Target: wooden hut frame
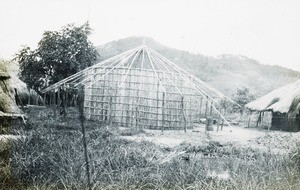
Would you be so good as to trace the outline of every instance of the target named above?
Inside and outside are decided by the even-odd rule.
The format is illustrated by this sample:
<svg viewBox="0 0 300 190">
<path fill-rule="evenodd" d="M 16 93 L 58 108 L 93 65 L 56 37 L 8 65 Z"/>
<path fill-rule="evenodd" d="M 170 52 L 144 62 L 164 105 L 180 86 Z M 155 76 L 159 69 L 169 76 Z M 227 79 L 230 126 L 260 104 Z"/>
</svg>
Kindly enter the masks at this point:
<svg viewBox="0 0 300 190">
<path fill-rule="evenodd" d="M 199 120 L 199 114 L 205 113 L 202 107 L 202 100 L 206 102 L 205 112 L 206 116 L 210 105 L 210 114 L 214 111 L 220 118 L 229 124 L 225 118 L 215 106 L 219 100 L 225 99 L 233 103 L 236 103 L 215 89 L 179 67 L 175 64 L 158 53 L 144 45 L 132 49 L 87 68 L 43 90 L 43 93 L 57 92 L 60 87 L 77 88 L 81 85 L 85 87 L 84 111 L 87 119 L 97 120 L 121 126 L 140 128 L 161 129 L 159 130 L 174 129 L 184 129 L 191 128 L 193 122 Z"/>
</svg>

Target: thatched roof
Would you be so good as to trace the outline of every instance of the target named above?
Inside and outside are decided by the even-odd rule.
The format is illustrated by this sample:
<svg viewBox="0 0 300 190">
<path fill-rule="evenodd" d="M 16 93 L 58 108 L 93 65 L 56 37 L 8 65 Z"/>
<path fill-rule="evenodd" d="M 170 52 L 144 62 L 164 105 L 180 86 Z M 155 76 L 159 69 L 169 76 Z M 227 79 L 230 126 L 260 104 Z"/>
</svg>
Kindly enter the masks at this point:
<svg viewBox="0 0 300 190">
<path fill-rule="evenodd" d="M 17 104 L 15 100 L 16 91 L 18 94 L 18 96 L 23 103 L 24 104 L 26 104 L 28 100 L 29 94 L 30 94 L 31 99 L 32 103 L 38 102 L 42 102 L 42 98 L 33 90 L 31 88 L 29 92 L 26 84 L 18 78 L 18 76 L 12 71 L 6 68 L 3 69 L 3 65 L 0 64 L 0 117 L 9 116 L 9 114 L 21 114 L 22 116 L 22 112 L 17 105 Z M 3 113 L 5 113 L 8 115 L 3 115 Z M 38 99 L 37 100 L 39 101 L 33 101 L 34 100 Z"/>
<path fill-rule="evenodd" d="M 271 111 L 276 112 L 285 113 L 289 112 L 291 106 L 294 100 L 297 99 L 300 95 L 300 79 L 292 83 L 274 90 L 271 92 L 262 97 L 258 98 L 258 99 L 247 104 L 244 106 L 251 110 L 260 111 Z"/>
</svg>

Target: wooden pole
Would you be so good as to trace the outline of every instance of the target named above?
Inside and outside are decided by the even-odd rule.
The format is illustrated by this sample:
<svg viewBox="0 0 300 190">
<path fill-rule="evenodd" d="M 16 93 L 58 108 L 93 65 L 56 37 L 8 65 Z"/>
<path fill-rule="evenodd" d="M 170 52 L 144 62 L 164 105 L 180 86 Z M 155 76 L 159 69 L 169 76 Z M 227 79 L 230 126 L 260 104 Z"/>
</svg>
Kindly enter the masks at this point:
<svg viewBox="0 0 300 190">
<path fill-rule="evenodd" d="M 185 134 L 187 129 L 186 123 L 186 119 L 184 111 L 184 98 L 182 95 L 181 100 L 181 106 L 183 119 L 184 129 Z"/>
<path fill-rule="evenodd" d="M 224 109 L 222 109 L 221 112 L 222 115 L 225 116 L 226 111 L 225 113 L 226 108 Z M 224 119 L 222 118 L 221 129 L 222 132 L 224 124 Z"/>
<path fill-rule="evenodd" d="M 217 133 L 219 130 L 221 119 L 221 117 L 219 113 L 218 118 L 217 129 Z M 220 108 L 220 112 L 221 114 L 221 110 Z"/>
<path fill-rule="evenodd" d="M 66 91 L 65 96 L 65 103 L 66 101 L 65 105 L 66 107 L 69 106 L 69 88 L 67 87 L 65 87 L 65 93 Z M 66 111 L 66 110 L 65 109 L 65 111 Z M 67 115 L 67 112 L 66 113 Z"/>
<path fill-rule="evenodd" d="M 66 116 L 67 114 L 66 109 L 67 103 L 68 101 L 66 97 L 67 97 L 67 88 L 64 88 L 62 96 L 63 97 L 63 101 L 62 106 L 64 119 L 66 120 Z"/>
<path fill-rule="evenodd" d="M 162 103 L 162 124 L 161 131 L 163 132 L 164 131 L 165 119 L 165 107 L 164 109 L 165 105 L 165 92 L 163 92 Z"/>
<path fill-rule="evenodd" d="M 210 117 L 212 117 L 213 105 L 213 100 L 211 100 L 210 107 Z"/>
<path fill-rule="evenodd" d="M 49 97 L 49 102 L 50 108 L 53 104 L 53 96 L 50 90 Z"/>
<path fill-rule="evenodd" d="M 261 114 L 262 112 L 260 110 L 258 118 L 256 125 L 257 129 L 259 126 L 259 124 L 261 120 Z"/>
<path fill-rule="evenodd" d="M 57 102 L 58 106 L 59 114 L 63 113 L 61 111 L 61 105 L 60 92 L 60 87 L 58 87 L 57 95 L 58 93 L 57 98 L 57 100 L 58 104 Z"/>
<path fill-rule="evenodd" d="M 202 108 L 203 98 L 201 96 L 200 105 L 199 118 L 199 124 L 201 119 L 202 113 Z"/>
<path fill-rule="evenodd" d="M 108 123 L 111 127 L 112 123 L 112 96 L 111 94 L 109 101 L 109 110 L 108 119 Z"/>
<path fill-rule="evenodd" d="M 129 70 L 126 72 L 130 75 L 129 76 L 128 83 L 128 88 L 125 90 L 128 92 L 127 95 L 128 93 L 127 98 L 127 102 L 130 103 L 126 106 L 128 106 L 128 109 L 126 111 L 126 126 L 130 128 L 132 127 L 131 123 L 132 119 L 131 120 L 132 108 L 132 103 L 133 103 L 131 95 L 131 73 L 129 74 L 130 70 L 129 72 Z M 126 77 L 125 79 L 124 77 L 124 83 L 125 81 Z"/>
<path fill-rule="evenodd" d="M 159 124 L 159 116 L 158 118 L 159 110 L 159 82 L 158 80 L 157 85 L 156 100 L 156 124 L 158 130 Z M 158 75 L 159 77 L 159 74 Z"/>
<path fill-rule="evenodd" d="M 90 177 L 89 161 L 87 149 L 86 135 L 86 131 L 84 123 L 85 119 L 84 114 L 84 87 L 82 84 L 78 99 L 79 100 L 78 104 L 79 112 L 79 117 L 81 125 L 82 135 L 82 140 L 83 144 L 84 152 L 86 167 L 87 182 L 89 190 L 92 190 L 92 187 Z"/>
<path fill-rule="evenodd" d="M 193 125 L 192 124 L 192 106 L 191 97 L 189 97 L 189 126 Z"/>
<path fill-rule="evenodd" d="M 263 110 L 261 117 L 260 125 L 260 129 L 262 129 L 263 121 L 264 116 L 264 112 Z"/>
<path fill-rule="evenodd" d="M 252 115 L 252 111 L 250 111 L 249 120 L 248 118 L 248 123 L 247 127 L 250 128 L 251 117 Z"/>
<path fill-rule="evenodd" d="M 52 94 L 53 98 L 53 107 L 54 117 L 56 117 L 56 98 L 55 89 L 54 89 Z"/>
<path fill-rule="evenodd" d="M 207 119 L 208 105 L 208 97 L 206 97 L 206 101 L 205 114 L 205 118 Z"/>
<path fill-rule="evenodd" d="M 136 116 L 135 120 L 136 118 L 135 124 L 135 128 L 138 129 L 139 128 L 138 125 L 139 121 L 138 123 L 139 118 L 138 120 L 139 116 L 139 105 L 136 105 L 135 112 L 136 112 Z"/>
</svg>

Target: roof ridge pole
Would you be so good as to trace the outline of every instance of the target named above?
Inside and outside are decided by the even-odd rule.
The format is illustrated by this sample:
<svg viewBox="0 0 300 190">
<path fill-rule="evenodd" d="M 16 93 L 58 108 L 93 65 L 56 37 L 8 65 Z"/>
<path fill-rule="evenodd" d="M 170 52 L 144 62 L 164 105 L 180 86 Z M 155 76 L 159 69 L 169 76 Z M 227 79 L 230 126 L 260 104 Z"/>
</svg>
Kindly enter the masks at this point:
<svg viewBox="0 0 300 190">
<path fill-rule="evenodd" d="M 144 64 L 144 46 L 142 49 L 142 58 L 140 70 L 139 75 L 140 80 L 138 80 L 139 82 L 138 86 L 139 85 L 137 93 L 136 111 L 136 129 L 138 128 L 139 124 L 140 108 L 139 110 L 140 98 L 140 93 L 142 81 L 141 82 L 142 78 L 142 71 Z"/>
<path fill-rule="evenodd" d="M 142 61 L 140 69 L 140 77 L 142 75 L 143 65 L 144 67 L 145 54 L 145 50 L 143 47 L 142 54 Z M 139 79 L 139 89 L 140 91 L 142 84 L 141 86 L 142 83 Z"/>
<path fill-rule="evenodd" d="M 228 97 L 214 88 L 213 88 L 207 84 L 196 77 L 192 74 L 184 70 L 171 61 L 165 58 L 157 52 L 154 51 L 155 55 L 156 54 L 164 60 L 170 64 L 186 74 L 190 75 L 196 79 L 198 83 L 199 82 L 203 84 L 208 88 L 216 93 L 220 95 L 224 98 L 237 105 L 240 107 L 243 107 L 237 103 L 236 102 L 232 100 Z"/>
<path fill-rule="evenodd" d="M 173 69 L 179 73 L 181 77 L 183 77 L 182 73 L 180 72 L 185 72 L 186 75 L 190 75 L 193 76 L 193 75 L 188 73 L 179 67 L 174 63 L 167 59 L 157 53 L 158 56 L 160 56 L 160 58 L 164 60 L 166 64 L 167 64 L 172 67 L 173 66 L 174 66 L 180 71 L 177 71 L 174 67 Z M 185 80 L 191 81 L 187 76 L 183 76 L 186 78 L 188 78 Z M 207 95 L 206 93 L 202 91 L 204 93 Z"/>
<path fill-rule="evenodd" d="M 85 79 L 81 81 L 74 85 L 75 87 L 81 84 L 90 80 L 91 80 L 91 78 L 97 75 L 99 75 L 99 73 L 95 72 L 92 73 L 94 74 L 91 74 L 86 77 L 85 78 Z M 106 65 L 105 67 L 101 68 L 100 69 L 105 71 L 108 67 L 112 66 L 119 61 L 121 61 L 121 58 L 118 59 L 114 61 L 110 64 Z M 96 69 L 100 68 L 98 67 L 92 67 L 94 68 L 90 68 L 89 70 Z M 79 79 L 76 79 L 76 80 L 71 83 L 73 83 L 77 80 Z M 82 77 L 83 79 L 83 76 Z"/>
<path fill-rule="evenodd" d="M 190 84 L 192 84 L 190 80 L 189 78 L 188 80 L 188 77 L 182 75 L 182 73 L 177 71 L 179 73 L 180 77 L 181 77 L 185 80 Z M 198 88 L 198 92 L 200 90 L 201 91 L 201 95 L 204 96 L 204 95 L 209 97 L 210 99 L 214 99 L 212 98 L 208 95 L 208 94 L 203 91 L 199 89 Z M 164 62 L 167 64 L 169 63 Z"/>
<path fill-rule="evenodd" d="M 113 57 L 117 57 L 113 62 L 107 65 L 103 68 L 101 69 L 105 69 L 111 66 L 112 66 L 119 61 L 121 61 L 122 58 L 126 56 L 127 56 L 132 53 L 131 51 L 128 51 L 124 52 L 116 56 Z M 102 68 L 99 66 L 103 66 L 105 64 L 100 64 L 102 65 L 94 65 L 90 67 L 89 67 L 87 71 L 94 69 Z M 87 78 L 80 82 L 79 84 L 84 82 L 85 81 L 96 75 L 98 75 L 98 73 L 95 73 L 91 76 L 89 76 L 90 78 Z M 73 81 L 71 82 L 74 83 L 76 81 L 80 79 L 76 79 Z M 103 62 L 107 63 L 107 60 L 110 60 L 108 59 Z M 118 56 L 120 55 L 122 54 L 122 56 Z M 83 78 L 83 77 L 84 76 L 80 77 Z"/>
<path fill-rule="evenodd" d="M 134 51 L 133 53 L 129 55 L 125 58 L 123 59 L 125 60 L 123 60 L 112 68 L 106 73 L 100 77 L 100 78 L 95 81 L 92 81 L 94 82 L 87 87 L 88 88 L 89 88 L 97 82 L 99 81 L 113 70 L 115 69 L 124 63 L 131 57 L 132 57 L 133 54 L 134 56 Z"/>
<path fill-rule="evenodd" d="M 183 79 L 187 81 L 187 82 L 191 84 L 191 80 L 186 76 L 183 76 L 181 73 L 177 71 Z M 212 101 L 214 99 L 211 97 L 206 93 L 202 90 L 201 91 L 200 87 L 197 87 L 199 92 L 200 90 L 203 94 L 202 93 L 202 97 L 204 93 L 205 95 L 205 96 L 209 97 Z M 170 61 L 166 59 L 162 56 L 160 56 L 161 59 L 165 59 L 165 61 L 169 61 L 170 63 Z M 175 64 L 174 63 L 171 65 L 174 65 L 180 69 L 181 71 L 182 69 Z M 221 93 L 222 96 L 220 97 L 227 97 L 225 96 Z M 195 79 L 200 80 L 198 79 L 192 75 L 190 76 L 193 76 Z M 155 52 L 157 57 L 159 54 Z M 205 84 L 203 81 L 201 82 L 204 84 Z M 206 84 L 206 86 L 210 86 L 208 85 Z M 236 104 L 238 103 L 232 102 Z M 166 63 L 166 64 L 170 65 L 167 63 Z"/>
<path fill-rule="evenodd" d="M 132 51 L 128 53 L 125 55 L 123 56 L 125 57 L 121 57 L 116 61 L 122 60 L 114 66 L 106 73 L 100 77 L 101 78 L 97 80 L 92 83 L 92 85 L 96 82 L 100 81 L 102 78 L 108 74 L 117 67 L 118 67 L 125 62 L 134 54 L 136 50 L 134 51 Z M 103 68 L 105 69 L 108 67 Z M 115 63 L 111 64 L 112 65 Z M 76 84 L 75 86 L 77 86 Z"/>
<path fill-rule="evenodd" d="M 133 64 L 136 59 L 137 55 L 141 52 L 142 49 L 139 49 L 136 53 L 131 62 L 126 72 L 125 77 L 123 77 L 122 81 L 119 85 L 118 83 L 118 87 L 122 86 L 128 75 Z"/>
<path fill-rule="evenodd" d="M 190 80 L 185 78 L 186 77 L 182 76 L 182 75 L 180 72 L 181 77 L 185 80 L 191 85 L 193 86 L 196 91 L 200 92 L 200 94 L 207 100 L 205 101 L 209 101 L 209 99 L 214 100 L 209 96 L 207 95 L 205 96 L 204 94 L 205 94 L 207 93 L 205 93 L 201 90 L 199 88 L 198 89 L 196 85 L 192 84 Z M 232 127 L 228 121 L 226 119 L 217 109 L 213 104 L 212 106 L 216 111 L 229 126 Z M 208 96 L 207 98 L 206 96 L 207 96 Z"/>
<path fill-rule="evenodd" d="M 162 72 L 173 85 L 178 91 L 182 97 L 183 93 L 182 92 L 173 81 L 174 80 L 171 80 L 169 76 L 164 72 L 162 68 L 158 63 L 154 62 L 161 70 Z M 153 55 L 153 58 L 160 62 L 163 62 L 160 60 L 156 57 L 156 59 Z M 169 69 L 162 64 L 161 65 L 168 69 L 170 73 L 172 73 Z M 150 52 L 151 54 L 151 49 Z"/>
<path fill-rule="evenodd" d="M 156 76 L 158 81 L 159 81 L 160 84 L 161 82 L 161 85 L 163 92 L 166 92 L 165 88 L 161 81 L 161 80 L 158 75 L 154 67 L 152 60 L 152 58 L 148 51 L 148 48 L 145 48 L 147 54 L 151 65 L 152 69 L 154 72 Z"/>
<path fill-rule="evenodd" d="M 43 93 L 44 93 L 53 89 L 67 82 L 72 80 L 77 77 L 82 77 L 87 74 L 86 71 L 95 67 L 101 66 L 102 65 L 112 60 L 117 59 L 139 48 L 134 48 L 120 54 L 107 59 L 91 66 L 80 71 L 60 81 L 48 87 L 41 91 Z"/>
<path fill-rule="evenodd" d="M 162 56 L 162 58 L 166 59 L 166 61 L 167 61 L 174 66 L 180 70 L 186 73 L 187 74 L 191 75 L 196 81 L 204 85 L 208 88 L 221 96 L 230 101 L 230 102 L 235 104 L 239 106 L 239 107 L 243 107 L 237 103 L 222 93 L 216 89 L 210 86 L 198 78 L 194 75 L 184 70 L 177 65 L 171 61 L 167 59 Z M 157 54 L 161 56 L 158 52 Z"/>
</svg>

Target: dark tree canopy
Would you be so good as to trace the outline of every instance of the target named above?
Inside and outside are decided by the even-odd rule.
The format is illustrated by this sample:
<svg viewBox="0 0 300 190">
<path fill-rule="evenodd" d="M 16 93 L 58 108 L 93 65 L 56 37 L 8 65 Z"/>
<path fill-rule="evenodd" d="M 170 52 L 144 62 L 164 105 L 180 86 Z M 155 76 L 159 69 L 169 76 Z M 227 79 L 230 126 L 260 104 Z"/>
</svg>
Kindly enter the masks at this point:
<svg viewBox="0 0 300 190">
<path fill-rule="evenodd" d="M 42 39 L 39 41 L 37 49 L 32 50 L 28 47 L 23 47 L 16 55 L 15 60 L 19 61 L 21 72 L 21 77 L 29 86 L 29 87 L 39 91 L 44 87 L 55 83 L 93 64 L 97 59 L 99 55 L 93 45 L 88 39 L 88 36 L 92 33 L 88 23 L 84 24 L 84 25 L 77 27 L 72 24 L 64 27 L 59 31 L 48 31 L 44 32 Z"/>
<path fill-rule="evenodd" d="M 243 108 L 246 104 L 254 100 L 255 98 L 256 97 L 252 94 L 251 93 L 249 89 L 247 88 L 238 88 L 236 92 L 233 96 L 233 100 L 241 106 L 243 107 L 236 106 L 237 105 L 233 106 L 233 110 L 234 112 L 238 111 L 242 112 L 243 110 Z"/>
<path fill-rule="evenodd" d="M 243 106 L 250 102 L 254 100 L 254 95 L 251 94 L 249 89 L 247 88 L 241 88 L 237 89 L 236 93 L 233 97 L 233 101 L 234 99 L 239 105 Z"/>
</svg>

